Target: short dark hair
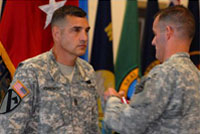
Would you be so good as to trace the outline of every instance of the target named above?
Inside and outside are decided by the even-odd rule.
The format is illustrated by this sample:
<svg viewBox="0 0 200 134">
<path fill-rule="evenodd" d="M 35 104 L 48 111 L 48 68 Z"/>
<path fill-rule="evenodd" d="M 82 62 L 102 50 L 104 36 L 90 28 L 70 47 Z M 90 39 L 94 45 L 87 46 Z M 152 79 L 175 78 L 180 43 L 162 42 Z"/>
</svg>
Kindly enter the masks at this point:
<svg viewBox="0 0 200 134">
<path fill-rule="evenodd" d="M 164 9 L 157 13 L 155 17 L 159 16 L 159 22 L 167 22 L 175 24 L 178 31 L 182 32 L 182 35 L 185 36 L 190 37 L 188 38 L 193 38 L 195 33 L 195 22 L 193 14 L 185 7 L 181 5 L 175 5 L 177 6 L 172 6 Z"/>
<path fill-rule="evenodd" d="M 79 17 L 86 17 L 86 15 L 87 15 L 85 11 L 78 7 L 69 5 L 65 5 L 55 11 L 53 14 L 53 16 L 51 20 L 51 26 L 53 26 L 56 22 L 60 21 L 65 20 L 65 18 L 67 15 Z"/>
</svg>

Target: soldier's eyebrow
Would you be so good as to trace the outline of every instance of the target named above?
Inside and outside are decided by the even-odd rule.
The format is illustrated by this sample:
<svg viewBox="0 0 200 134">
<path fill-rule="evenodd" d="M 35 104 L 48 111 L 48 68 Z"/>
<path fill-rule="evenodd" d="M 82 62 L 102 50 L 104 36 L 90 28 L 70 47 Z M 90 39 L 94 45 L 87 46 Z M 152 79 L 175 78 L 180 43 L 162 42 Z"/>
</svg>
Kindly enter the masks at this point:
<svg viewBox="0 0 200 134">
<path fill-rule="evenodd" d="M 91 27 L 87 27 L 86 30 L 86 32 L 89 32 L 90 28 Z"/>
<path fill-rule="evenodd" d="M 73 29 L 71 30 L 79 31 L 83 28 L 80 26 L 75 26 L 71 28 Z"/>
</svg>

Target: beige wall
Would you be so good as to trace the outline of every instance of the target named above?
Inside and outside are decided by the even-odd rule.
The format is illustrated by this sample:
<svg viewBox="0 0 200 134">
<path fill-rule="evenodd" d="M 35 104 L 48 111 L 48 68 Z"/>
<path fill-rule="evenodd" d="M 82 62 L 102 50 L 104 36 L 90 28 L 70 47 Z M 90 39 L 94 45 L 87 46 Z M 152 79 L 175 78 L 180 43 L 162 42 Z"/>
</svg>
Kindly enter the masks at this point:
<svg viewBox="0 0 200 134">
<path fill-rule="evenodd" d="M 115 63 L 117 51 L 120 37 L 121 32 L 121 28 L 123 20 L 125 8 L 126 2 L 126 0 L 111 0 L 112 19 L 113 29 L 113 45 L 114 61 Z M 92 44 L 93 35 L 95 20 L 96 15 L 97 1 L 99 0 L 88 0 L 89 20 L 89 24 L 90 22 L 91 29 L 89 33 L 89 58 L 90 60 L 90 55 Z M 168 0 L 159 0 L 159 7 L 162 8 L 167 7 L 170 1 Z M 146 1 L 148 0 L 138 0 L 138 6 L 143 7 L 141 8 L 146 8 Z M 188 0 L 181 0 L 181 4 L 187 6 Z"/>
<path fill-rule="evenodd" d="M 0 14 L 1 14 L 2 2 L 4 0 L 0 0 Z"/>
</svg>

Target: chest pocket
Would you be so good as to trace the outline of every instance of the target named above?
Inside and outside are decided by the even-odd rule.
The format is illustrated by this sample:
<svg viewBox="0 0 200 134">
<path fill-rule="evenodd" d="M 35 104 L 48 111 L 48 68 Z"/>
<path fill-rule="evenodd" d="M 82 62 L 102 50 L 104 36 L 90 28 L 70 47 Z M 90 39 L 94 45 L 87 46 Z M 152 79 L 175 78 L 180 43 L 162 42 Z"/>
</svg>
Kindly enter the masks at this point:
<svg viewBox="0 0 200 134">
<path fill-rule="evenodd" d="M 93 82 L 89 81 L 82 81 L 80 82 L 75 84 L 75 82 L 72 86 L 71 93 L 71 95 L 74 101 L 75 106 L 73 110 L 74 110 L 73 115 L 79 117 L 83 117 L 83 121 L 87 118 L 91 118 L 94 110 L 95 107 L 96 109 L 96 91 L 95 84 Z M 74 112 L 76 111 L 81 111 L 79 112 Z"/>
<path fill-rule="evenodd" d="M 63 93 L 60 87 L 44 87 L 40 94 L 41 94 L 39 104 L 39 118 L 42 125 L 42 127 L 41 129 L 45 131 L 54 130 L 63 126 L 64 122 L 64 117 L 62 111 L 66 109 L 66 102 L 67 97 L 64 98 L 66 95 L 64 91 Z"/>
<path fill-rule="evenodd" d="M 90 80 L 86 81 L 83 81 L 79 83 L 73 85 L 73 93 L 81 96 L 82 97 L 87 96 L 87 98 L 90 97 L 94 97 L 96 93 L 96 90 L 95 83 Z"/>
</svg>

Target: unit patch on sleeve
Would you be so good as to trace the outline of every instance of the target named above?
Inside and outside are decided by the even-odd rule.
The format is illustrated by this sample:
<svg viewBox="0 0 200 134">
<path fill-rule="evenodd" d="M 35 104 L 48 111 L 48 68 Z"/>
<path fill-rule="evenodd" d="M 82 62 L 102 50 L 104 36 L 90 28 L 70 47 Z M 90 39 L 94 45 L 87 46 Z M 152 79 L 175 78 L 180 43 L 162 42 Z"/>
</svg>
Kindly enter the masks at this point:
<svg viewBox="0 0 200 134">
<path fill-rule="evenodd" d="M 13 110 L 20 104 L 21 100 L 21 99 L 17 93 L 12 89 L 9 89 L 4 98 L 1 105 L 0 106 L 0 114 L 8 113 L 9 112 Z"/>
<path fill-rule="evenodd" d="M 14 110 L 20 103 L 22 98 L 23 98 L 31 92 L 18 80 L 13 84 L 13 85 L 11 89 L 9 89 L 3 99 L 2 103 L 0 105 L 0 114 L 4 114 Z"/>
</svg>

